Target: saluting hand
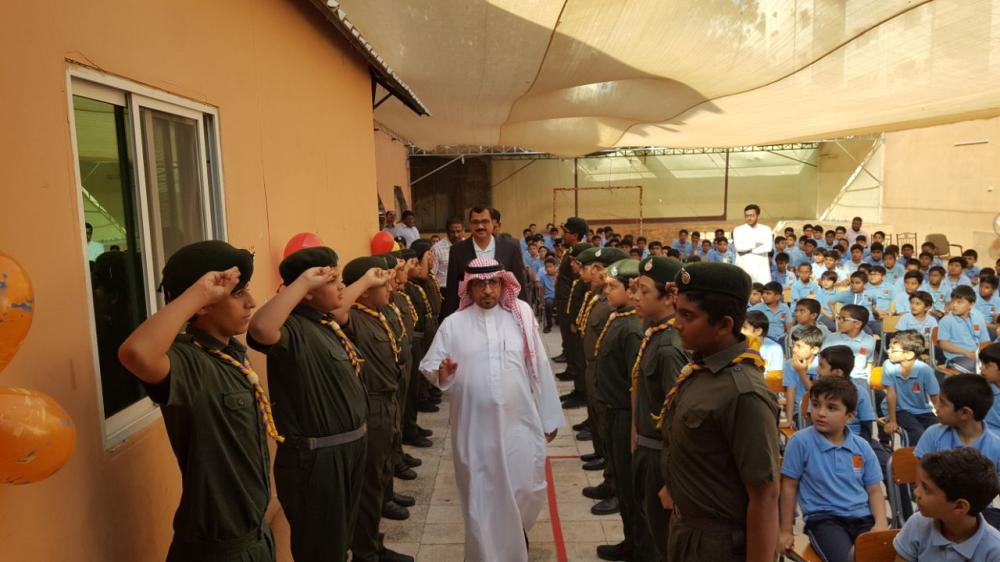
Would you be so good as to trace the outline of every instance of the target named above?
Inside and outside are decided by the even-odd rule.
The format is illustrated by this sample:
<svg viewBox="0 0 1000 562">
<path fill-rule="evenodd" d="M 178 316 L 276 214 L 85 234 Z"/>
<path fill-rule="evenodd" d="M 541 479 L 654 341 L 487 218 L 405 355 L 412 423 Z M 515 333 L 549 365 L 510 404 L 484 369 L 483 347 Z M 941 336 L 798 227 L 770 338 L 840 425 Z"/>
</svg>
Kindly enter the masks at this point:
<svg viewBox="0 0 1000 562">
<path fill-rule="evenodd" d="M 240 278 L 240 270 L 235 266 L 227 270 L 210 272 L 203 275 L 191 288 L 200 291 L 208 304 L 213 304 L 222 300 L 225 296 L 229 295 L 239 282 Z"/>
<path fill-rule="evenodd" d="M 362 279 L 370 287 L 377 287 L 385 285 L 388 281 L 391 275 L 394 275 L 394 272 L 390 272 L 379 268 L 371 268 L 365 274 Z"/>
<path fill-rule="evenodd" d="M 324 267 L 313 267 L 303 271 L 295 282 L 303 284 L 309 290 L 321 287 L 334 279 L 337 271 L 331 267 L 326 266 Z"/>
<path fill-rule="evenodd" d="M 439 382 L 443 384 L 452 378 L 457 373 L 458 364 L 449 357 L 446 357 L 440 365 L 438 370 Z"/>
</svg>

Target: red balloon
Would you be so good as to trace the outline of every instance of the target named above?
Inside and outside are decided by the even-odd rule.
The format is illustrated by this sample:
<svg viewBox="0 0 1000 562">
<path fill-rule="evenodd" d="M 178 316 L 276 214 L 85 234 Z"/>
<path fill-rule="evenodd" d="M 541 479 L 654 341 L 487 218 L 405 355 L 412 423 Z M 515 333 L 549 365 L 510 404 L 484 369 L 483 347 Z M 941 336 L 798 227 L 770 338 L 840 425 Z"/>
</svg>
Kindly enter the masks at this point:
<svg viewBox="0 0 1000 562">
<path fill-rule="evenodd" d="M 283 257 L 287 257 L 292 254 L 302 249 L 320 246 L 324 245 L 323 241 L 315 234 L 307 232 L 303 232 L 295 235 L 287 243 L 284 250 Z"/>
<path fill-rule="evenodd" d="M 393 245 L 395 242 L 392 234 L 386 231 L 380 231 L 374 235 L 371 241 L 370 247 L 372 256 L 385 253 L 392 251 Z"/>
</svg>

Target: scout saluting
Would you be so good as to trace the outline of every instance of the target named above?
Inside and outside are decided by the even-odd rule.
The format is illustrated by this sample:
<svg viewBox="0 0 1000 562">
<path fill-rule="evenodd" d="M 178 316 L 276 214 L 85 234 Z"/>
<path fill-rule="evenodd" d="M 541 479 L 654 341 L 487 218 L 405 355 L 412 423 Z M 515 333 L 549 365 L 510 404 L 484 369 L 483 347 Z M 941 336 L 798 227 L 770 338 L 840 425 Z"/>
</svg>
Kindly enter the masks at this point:
<svg viewBox="0 0 1000 562">
<path fill-rule="evenodd" d="M 313 247 L 290 254 L 278 267 L 285 287 L 253 316 L 248 335 L 248 345 L 267 355 L 269 389 L 274 400 L 274 414 L 277 427 L 286 438 L 277 448 L 274 471 L 277 494 L 291 527 L 291 553 L 297 562 L 346 560 L 357 516 L 365 467 L 366 444 L 367 394 L 359 376 L 363 359 L 341 327 L 349 321 L 349 309 L 357 297 L 368 288 L 385 284 L 387 277 L 375 268 L 345 290 L 340 278 L 337 253 L 327 247 Z"/>
<path fill-rule="evenodd" d="M 206 241 L 184 246 L 168 259 L 163 271 L 162 287 L 167 305 L 143 322 L 118 349 L 122 364 L 144 383 L 151 398 L 161 406 L 168 437 L 182 473 L 183 486 L 180 504 L 174 518 L 174 536 L 167 555 L 168 562 L 193 562 L 237 559 L 253 562 L 274 561 L 274 541 L 264 515 L 270 498 L 267 437 L 282 441 L 271 418 L 269 401 L 246 356 L 246 348 L 233 338 L 246 331 L 255 302 L 246 287 L 253 273 L 253 254 L 220 241 Z"/>
<path fill-rule="evenodd" d="M 432 442 L 421 431 L 417 424 L 418 404 L 420 396 L 428 393 L 429 382 L 419 373 L 419 364 L 433 339 L 438 327 L 437 318 L 441 308 L 435 309 L 431 298 L 436 298 L 436 292 L 426 284 L 430 273 L 431 244 L 428 240 L 420 239 L 414 241 L 409 249 L 415 253 L 415 261 L 408 274 L 404 290 L 417 312 L 417 319 L 412 346 L 413 361 L 404 409 L 402 439 L 403 444 L 424 448 L 432 446 Z M 435 288 L 437 284 L 431 283 Z"/>
<path fill-rule="evenodd" d="M 574 387 L 573 391 L 561 397 L 564 409 L 586 406 L 585 362 L 580 336 L 576 328 L 576 320 L 582 306 L 585 294 L 589 289 L 589 284 L 580 279 L 581 267 L 577 259 L 580 254 L 593 246 L 588 243 L 576 243 L 565 255 L 559 269 L 556 291 L 556 305 L 559 315 L 560 328 L 563 335 L 563 347 L 567 362 L 566 373 L 573 376 Z M 565 290 L 565 301 L 560 300 L 560 290 Z"/>
<path fill-rule="evenodd" d="M 726 560 L 772 561 L 778 532 L 778 404 L 764 383 L 760 353 L 749 348 L 741 330 L 751 289 L 750 276 L 735 266 L 722 263 L 696 263 L 686 265 L 677 276 L 676 325 L 684 347 L 693 351 L 693 362 L 684 367 L 667 395 L 663 406 L 665 503 L 673 505 L 667 557 L 672 561 L 715 562 Z"/>
<path fill-rule="evenodd" d="M 653 418 L 659 416 L 666 393 L 673 385 L 680 371 L 689 361 L 673 324 L 676 289 L 674 280 L 683 265 L 677 259 L 651 255 L 639 263 L 640 276 L 635 282 L 635 295 L 636 309 L 645 326 L 639 352 L 631 369 L 633 420 L 633 485 L 639 509 L 662 559 L 666 561 L 669 514 L 657 496 L 663 485 L 660 454 L 663 449 L 662 434 Z"/>
</svg>

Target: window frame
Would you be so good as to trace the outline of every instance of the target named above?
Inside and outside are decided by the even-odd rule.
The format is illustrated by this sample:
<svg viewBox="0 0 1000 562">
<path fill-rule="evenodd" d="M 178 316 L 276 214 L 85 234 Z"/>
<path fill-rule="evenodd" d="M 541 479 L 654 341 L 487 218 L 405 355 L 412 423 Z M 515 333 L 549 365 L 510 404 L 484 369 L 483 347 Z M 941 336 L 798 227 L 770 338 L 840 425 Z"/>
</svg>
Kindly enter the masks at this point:
<svg viewBox="0 0 1000 562">
<path fill-rule="evenodd" d="M 150 206 L 149 202 L 141 109 L 146 108 L 196 120 L 204 224 L 209 235 L 215 239 L 228 240 L 218 108 L 91 68 L 69 63 L 66 75 L 66 88 L 75 185 L 81 249 L 79 264 L 85 281 L 86 303 L 89 319 L 90 352 L 97 392 L 97 414 L 101 422 L 103 448 L 106 452 L 117 448 L 161 417 L 161 409 L 147 396 L 109 417 L 104 416 L 103 386 L 98 351 L 93 290 L 86 250 L 87 241 L 84 233 L 85 211 L 82 201 L 82 184 L 73 97 L 77 95 L 124 107 L 128 114 L 132 145 L 127 147 L 132 161 L 132 186 L 138 207 L 139 235 L 142 245 L 146 311 L 149 316 L 159 309 L 155 281 L 156 268 L 152 246 Z"/>
</svg>

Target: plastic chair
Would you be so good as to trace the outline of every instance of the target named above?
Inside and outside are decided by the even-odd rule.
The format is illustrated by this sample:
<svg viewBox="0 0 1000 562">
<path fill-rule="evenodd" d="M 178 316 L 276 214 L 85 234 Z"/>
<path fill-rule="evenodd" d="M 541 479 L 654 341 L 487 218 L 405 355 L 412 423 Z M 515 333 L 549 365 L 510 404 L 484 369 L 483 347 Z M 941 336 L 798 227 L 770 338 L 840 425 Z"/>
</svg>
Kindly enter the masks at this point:
<svg viewBox="0 0 1000 562">
<path fill-rule="evenodd" d="M 897 330 L 898 324 L 901 319 L 903 315 L 901 314 L 893 314 L 883 319 L 883 333 L 895 333 Z"/>
<path fill-rule="evenodd" d="M 780 558 L 784 559 L 786 557 L 794 562 L 824 562 L 822 558 L 813 548 L 811 544 L 807 544 L 806 547 L 799 552 L 794 551 Z"/>
<path fill-rule="evenodd" d="M 889 486 L 888 492 L 889 502 L 892 509 L 892 527 L 901 528 L 906 519 L 903 515 L 903 495 L 899 486 L 915 484 L 917 479 L 917 468 L 920 460 L 915 457 L 913 447 L 895 449 L 887 465 L 887 474 L 889 481 L 897 485 Z M 911 502 L 907 494 L 905 501 Z"/>
<path fill-rule="evenodd" d="M 953 244 L 949 242 L 946 235 L 941 233 L 933 233 L 926 236 L 925 241 L 933 243 L 935 246 L 935 255 L 940 258 L 949 258 L 953 255 L 951 251 L 952 247 L 958 248 L 958 253 L 954 255 L 961 255 L 963 251 L 963 246 L 957 244 Z"/>
<path fill-rule="evenodd" d="M 791 287 L 787 287 L 783 289 L 783 302 L 787 304 L 791 304 Z"/>
<path fill-rule="evenodd" d="M 855 562 L 893 562 L 896 558 L 896 553 L 893 546 L 893 540 L 901 529 L 890 529 L 885 531 L 871 532 L 864 533 L 858 536 L 855 542 L 855 547 L 854 558 Z"/>
<path fill-rule="evenodd" d="M 896 234 L 896 244 L 900 247 L 907 243 L 917 246 L 917 241 L 918 237 L 916 232 L 901 232 Z"/>
<path fill-rule="evenodd" d="M 959 371 L 945 365 L 938 365 L 936 357 L 936 350 L 938 346 L 939 331 L 936 325 L 931 332 L 931 345 L 930 354 L 931 366 L 937 371 L 942 373 L 946 376 L 949 376 L 959 374 Z"/>
</svg>

